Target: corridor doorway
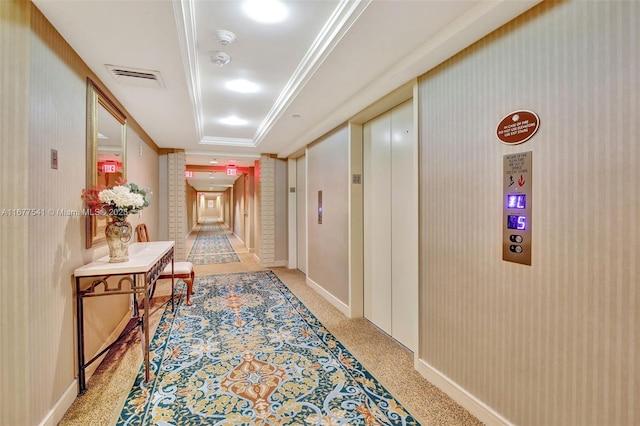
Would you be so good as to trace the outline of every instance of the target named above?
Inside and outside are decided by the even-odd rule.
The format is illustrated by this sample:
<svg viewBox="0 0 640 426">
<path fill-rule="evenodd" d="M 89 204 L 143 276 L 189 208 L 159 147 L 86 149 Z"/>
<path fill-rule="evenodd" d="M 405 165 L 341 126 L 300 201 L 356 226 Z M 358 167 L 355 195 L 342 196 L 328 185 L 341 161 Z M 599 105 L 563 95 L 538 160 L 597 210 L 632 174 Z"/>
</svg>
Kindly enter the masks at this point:
<svg viewBox="0 0 640 426">
<path fill-rule="evenodd" d="M 307 222 L 306 199 L 306 156 L 301 156 L 296 161 L 296 216 L 297 264 L 297 269 L 307 275 Z"/>
</svg>

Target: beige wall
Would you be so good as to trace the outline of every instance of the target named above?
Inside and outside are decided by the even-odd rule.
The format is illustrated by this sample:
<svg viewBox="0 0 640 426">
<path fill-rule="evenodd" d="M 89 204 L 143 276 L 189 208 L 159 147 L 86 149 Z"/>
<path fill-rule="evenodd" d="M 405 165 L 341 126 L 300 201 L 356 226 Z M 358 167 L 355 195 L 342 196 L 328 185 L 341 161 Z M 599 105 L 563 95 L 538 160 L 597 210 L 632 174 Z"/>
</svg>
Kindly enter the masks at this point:
<svg viewBox="0 0 640 426">
<path fill-rule="evenodd" d="M 204 197 L 204 201 L 202 211 L 202 215 L 201 213 L 202 218 L 219 219 L 222 214 L 221 204 L 218 200 L 218 193 L 205 193 Z M 209 201 L 213 202 L 213 206 L 209 208 Z"/>
<path fill-rule="evenodd" d="M 244 174 L 234 181 L 233 192 L 234 196 L 232 201 L 233 207 L 233 227 L 232 229 L 234 233 L 240 240 L 244 241 L 245 239 L 244 225 L 245 221 L 244 216 L 245 208 L 245 183 Z"/>
<path fill-rule="evenodd" d="M 253 252 L 255 247 L 255 235 L 257 224 L 256 209 L 254 168 L 251 167 L 245 177 L 245 209 L 248 214 L 245 218 L 245 224 L 244 229 L 245 237 L 244 241 L 247 248 L 251 252 Z"/>
<path fill-rule="evenodd" d="M 224 221 L 225 225 L 231 229 L 232 229 L 233 225 L 233 213 L 232 202 L 233 200 L 232 195 L 233 193 L 232 188 L 228 188 L 223 195 L 223 199 Z"/>
<path fill-rule="evenodd" d="M 97 79 L 31 3 L 22 1 L 2 1 L 0 5 L 0 89 L 3 107 L 0 122 L 2 174 L 0 195 L 3 209 L 33 208 L 42 211 L 43 215 L 24 217 L 0 217 L 2 289 L 0 369 L 1 373 L 0 425 L 55 423 L 76 396 L 75 305 L 73 271 L 84 263 L 108 253 L 105 244 L 85 251 L 84 217 L 48 213 L 59 209 L 80 211 L 83 207 L 80 195 L 85 185 L 86 76 Z M 92 300 L 86 307 L 87 358 L 92 357 L 127 310 L 126 296 Z M 142 159 L 128 153 L 128 170 L 143 186 L 157 187 L 157 154 L 144 143 Z M 152 206 L 143 212 L 145 220 L 157 227 L 157 206 Z M 128 137 L 135 142 L 134 132 L 148 138 L 131 118 L 128 122 Z M 50 169 L 50 149 L 58 150 L 58 170 Z"/>
<path fill-rule="evenodd" d="M 61 39 L 48 31 L 39 31 L 47 25 L 40 15 L 32 11 L 32 29 L 29 64 L 30 85 L 29 106 L 29 166 L 15 175 L 29 174 L 29 207 L 52 209 L 81 209 L 83 205 L 79 196 L 85 183 L 85 139 L 86 81 L 71 73 L 64 57 L 59 57 L 60 52 L 69 53 Z M 29 272 L 23 280 L 14 281 L 30 294 L 27 306 L 16 307 L 29 310 L 28 330 L 29 344 L 28 364 L 36 367 L 30 373 L 30 388 L 32 423 L 42 419 L 73 381 L 75 370 L 74 306 L 71 276 L 75 267 L 82 265 L 84 216 L 67 217 L 48 214 L 27 219 L 28 250 L 27 257 Z M 86 323 L 88 336 L 107 336 L 119 321 L 112 322 L 97 314 L 105 304 L 95 303 Z M 50 149 L 58 150 L 58 170 L 50 169 Z M 87 351 L 96 350 L 100 345 L 97 340 L 87 338 Z M 126 310 L 118 300 L 113 300 L 114 308 L 122 315 Z"/>
<path fill-rule="evenodd" d="M 151 193 L 149 197 L 151 208 L 144 209 L 138 214 L 134 215 L 130 215 L 128 219 L 134 228 L 140 223 L 145 223 L 150 234 L 150 239 L 156 241 L 160 240 L 158 230 L 159 226 L 158 219 L 158 213 L 159 201 L 158 197 L 159 191 L 159 167 L 158 154 L 149 146 L 144 142 L 135 130 L 129 129 L 127 133 L 127 180 L 137 184 L 141 187 L 150 189 Z"/>
<path fill-rule="evenodd" d="M 349 276 L 348 233 L 349 135 L 347 126 L 343 126 L 307 148 L 307 180 L 308 272 L 307 277 L 343 304 L 349 305 L 349 294 L 348 283 Z M 323 190 L 323 223 L 318 225 L 318 190 Z"/>
<path fill-rule="evenodd" d="M 30 382 L 33 369 L 29 369 L 30 337 L 30 292 L 35 291 L 29 284 L 29 262 L 28 219 L 16 216 L 1 216 L 0 221 L 0 233 L 2 264 L 0 271 L 0 338 L 3 343 L 0 347 L 0 424 L 16 424 L 20 421 L 35 423 L 41 418 L 49 401 L 44 402 L 38 406 L 37 400 L 27 397 L 32 386 Z M 30 9 L 21 2 L 1 1 L 0 6 L 0 96 L 2 108 L 0 108 L 0 164 L 2 176 L 0 180 L 0 209 L 26 207 L 29 203 L 29 148 L 29 103 Z M 73 360 L 67 360 L 61 369 L 68 382 L 72 379 Z"/>
<path fill-rule="evenodd" d="M 187 184 L 186 187 L 186 200 L 187 222 L 187 228 L 190 233 L 198 221 L 197 215 L 198 213 L 198 209 L 197 205 L 198 201 L 197 196 L 197 191 L 191 185 Z"/>
<path fill-rule="evenodd" d="M 640 130 L 638 126 L 640 90 L 640 3 L 578 1 L 557 3 L 544 2 L 422 78 L 420 86 L 421 154 L 421 239 L 420 358 L 508 420 L 521 425 L 628 425 L 640 423 L 640 302 L 638 272 L 640 237 Z M 503 154 L 533 150 L 532 267 L 501 261 Z M 498 122 L 512 110 L 531 109 L 541 117 L 540 131 L 525 145 L 505 146 L 494 135 Z"/>
</svg>

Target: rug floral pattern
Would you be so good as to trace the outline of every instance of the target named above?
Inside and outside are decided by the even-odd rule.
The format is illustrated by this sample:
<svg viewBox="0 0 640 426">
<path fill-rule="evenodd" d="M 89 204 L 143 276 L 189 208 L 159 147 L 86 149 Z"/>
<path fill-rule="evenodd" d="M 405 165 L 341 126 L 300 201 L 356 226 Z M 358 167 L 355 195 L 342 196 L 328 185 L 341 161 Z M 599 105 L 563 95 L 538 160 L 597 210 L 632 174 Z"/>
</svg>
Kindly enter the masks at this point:
<svg viewBox="0 0 640 426">
<path fill-rule="evenodd" d="M 205 224 L 201 225 L 199 232 L 223 232 L 223 229 L 221 225 L 217 223 L 212 223 L 214 224 Z"/>
<path fill-rule="evenodd" d="M 397 402 L 326 329 L 271 271 L 197 277 L 193 306 L 178 305 L 175 314 L 169 310 L 165 311 L 151 344 L 152 378 L 148 384 L 143 384 L 144 370 L 140 370 L 117 421 L 117 425 L 192 425 L 201 424 L 224 425 L 415 425 L 419 424 Z"/>
<path fill-rule="evenodd" d="M 240 262 L 240 259 L 234 250 L 227 236 L 223 234 L 203 235 L 197 235 L 187 260 L 195 264 L 201 265 L 215 263 L 213 264 L 233 263 Z"/>
</svg>

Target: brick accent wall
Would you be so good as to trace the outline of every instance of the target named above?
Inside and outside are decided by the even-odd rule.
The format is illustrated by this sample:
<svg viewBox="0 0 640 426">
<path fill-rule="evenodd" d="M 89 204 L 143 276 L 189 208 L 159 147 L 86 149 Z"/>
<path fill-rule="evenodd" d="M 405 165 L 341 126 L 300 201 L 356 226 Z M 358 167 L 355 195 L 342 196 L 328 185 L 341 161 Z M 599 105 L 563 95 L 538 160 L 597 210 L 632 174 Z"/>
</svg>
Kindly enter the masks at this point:
<svg viewBox="0 0 640 426">
<path fill-rule="evenodd" d="M 169 239 L 175 241 L 174 254 L 175 261 L 182 261 L 186 260 L 186 240 L 187 228 L 186 205 L 186 201 L 185 156 L 184 152 L 168 153 L 168 231 Z"/>
<path fill-rule="evenodd" d="M 275 256 L 276 234 L 275 217 L 276 211 L 275 200 L 276 180 L 275 159 L 267 156 L 262 156 L 260 160 L 260 208 L 261 212 L 260 231 L 261 236 L 260 243 L 260 260 L 261 266 L 275 266 Z"/>
</svg>

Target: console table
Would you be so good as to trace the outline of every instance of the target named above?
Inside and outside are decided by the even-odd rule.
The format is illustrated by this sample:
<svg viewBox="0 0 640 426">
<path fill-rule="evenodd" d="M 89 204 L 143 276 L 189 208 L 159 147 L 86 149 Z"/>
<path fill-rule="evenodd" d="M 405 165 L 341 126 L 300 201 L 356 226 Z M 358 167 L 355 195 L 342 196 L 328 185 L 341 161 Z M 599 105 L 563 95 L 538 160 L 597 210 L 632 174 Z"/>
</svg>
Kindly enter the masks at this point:
<svg viewBox="0 0 640 426">
<path fill-rule="evenodd" d="M 83 299 L 89 297 L 99 297 L 120 294 L 133 294 L 133 318 L 137 319 L 136 325 L 127 331 L 140 326 L 145 366 L 145 381 L 149 381 L 149 304 L 157 280 L 160 274 L 170 262 L 172 266 L 171 300 L 173 310 L 174 282 L 173 272 L 174 258 L 174 241 L 156 241 L 158 242 L 134 243 L 129 246 L 129 261 L 118 263 L 109 263 L 109 255 L 78 268 L 74 272 L 76 286 L 78 373 L 78 395 L 82 395 L 86 390 L 86 384 L 85 369 L 121 339 L 117 339 L 86 363 L 85 361 L 84 334 L 84 322 Z M 138 294 L 142 296 L 144 309 L 140 316 L 137 298 Z M 107 279 L 114 276 L 122 276 L 116 283 L 109 283 Z M 81 289 L 81 282 L 85 279 L 90 280 L 90 285 Z M 97 292 L 101 287 L 103 292 Z"/>
</svg>

